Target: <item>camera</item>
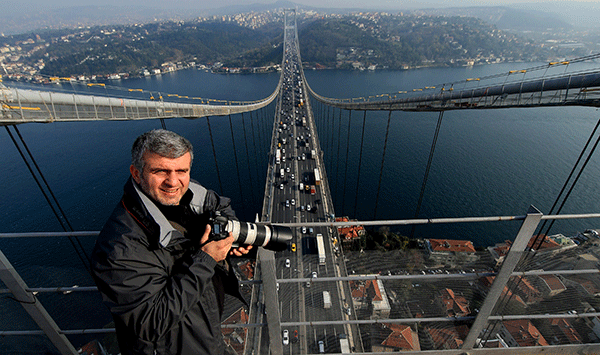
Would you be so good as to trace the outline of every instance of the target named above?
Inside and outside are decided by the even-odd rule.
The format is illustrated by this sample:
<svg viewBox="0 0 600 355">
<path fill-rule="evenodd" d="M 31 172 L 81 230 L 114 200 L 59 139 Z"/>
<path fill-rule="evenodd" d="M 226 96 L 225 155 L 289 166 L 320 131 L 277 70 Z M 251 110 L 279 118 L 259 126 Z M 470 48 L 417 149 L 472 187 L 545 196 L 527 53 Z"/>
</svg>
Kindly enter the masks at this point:
<svg viewBox="0 0 600 355">
<path fill-rule="evenodd" d="M 275 251 L 281 251 L 286 249 L 288 243 L 292 238 L 292 233 L 291 228 L 287 227 L 258 224 L 236 221 L 220 215 L 209 217 L 208 223 L 211 227 L 211 235 L 209 240 L 218 240 L 227 238 L 230 231 L 234 238 L 234 244 L 239 245 L 250 245 L 261 246 L 267 249 Z"/>
</svg>

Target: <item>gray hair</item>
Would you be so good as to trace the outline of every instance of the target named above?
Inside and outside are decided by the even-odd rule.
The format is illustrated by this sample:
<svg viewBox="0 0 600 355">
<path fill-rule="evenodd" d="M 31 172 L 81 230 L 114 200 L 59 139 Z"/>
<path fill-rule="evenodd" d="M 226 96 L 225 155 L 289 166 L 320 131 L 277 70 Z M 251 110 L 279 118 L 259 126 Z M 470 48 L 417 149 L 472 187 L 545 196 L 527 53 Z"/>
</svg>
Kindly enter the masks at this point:
<svg viewBox="0 0 600 355">
<path fill-rule="evenodd" d="M 193 162 L 193 147 L 189 140 L 171 131 L 161 129 L 157 129 L 145 133 L 139 136 L 135 141 L 132 147 L 131 153 L 132 155 L 132 165 L 141 172 L 145 166 L 145 162 L 143 156 L 145 152 L 151 152 L 167 158 L 175 159 L 180 157 L 189 151 Z"/>
</svg>

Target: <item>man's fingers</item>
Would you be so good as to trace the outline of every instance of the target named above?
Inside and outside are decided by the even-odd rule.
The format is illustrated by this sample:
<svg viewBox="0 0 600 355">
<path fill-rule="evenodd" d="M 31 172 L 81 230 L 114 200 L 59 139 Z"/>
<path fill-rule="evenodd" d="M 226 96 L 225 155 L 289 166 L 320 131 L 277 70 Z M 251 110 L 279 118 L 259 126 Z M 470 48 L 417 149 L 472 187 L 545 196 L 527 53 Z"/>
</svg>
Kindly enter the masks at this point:
<svg viewBox="0 0 600 355">
<path fill-rule="evenodd" d="M 207 224 L 205 229 L 205 233 L 203 235 L 200 240 L 200 243 L 201 245 L 207 242 L 211 231 L 211 228 L 209 224 Z"/>
</svg>

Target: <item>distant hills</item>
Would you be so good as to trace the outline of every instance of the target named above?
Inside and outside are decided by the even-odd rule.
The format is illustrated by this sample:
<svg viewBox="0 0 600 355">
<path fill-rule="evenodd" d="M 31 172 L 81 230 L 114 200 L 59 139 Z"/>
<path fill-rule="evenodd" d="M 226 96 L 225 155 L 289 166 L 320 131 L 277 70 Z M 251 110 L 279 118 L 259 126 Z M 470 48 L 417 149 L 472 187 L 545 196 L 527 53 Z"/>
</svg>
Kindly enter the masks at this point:
<svg viewBox="0 0 600 355">
<path fill-rule="evenodd" d="M 575 28 L 572 24 L 562 19 L 560 15 L 548 12 L 514 8 L 505 6 L 501 6 L 487 7 L 479 6 L 477 7 L 470 7 L 435 9 L 429 9 L 415 10 L 414 13 L 421 13 L 429 15 L 450 16 L 466 16 L 478 18 L 501 29 L 507 30 L 526 31 L 540 31 L 570 29 Z"/>
</svg>

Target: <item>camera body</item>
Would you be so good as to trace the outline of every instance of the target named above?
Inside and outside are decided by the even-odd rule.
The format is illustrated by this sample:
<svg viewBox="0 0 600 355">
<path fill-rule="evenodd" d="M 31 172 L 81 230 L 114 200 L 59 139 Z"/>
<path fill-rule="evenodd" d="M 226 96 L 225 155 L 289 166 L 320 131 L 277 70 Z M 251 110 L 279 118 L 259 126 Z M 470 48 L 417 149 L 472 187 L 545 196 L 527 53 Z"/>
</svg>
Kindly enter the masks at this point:
<svg viewBox="0 0 600 355">
<path fill-rule="evenodd" d="M 211 227 L 211 234 L 208 240 L 219 240 L 227 238 L 229 235 L 229 230 L 231 230 L 230 226 L 228 231 L 229 218 L 219 215 L 209 218 L 208 222 Z"/>
<path fill-rule="evenodd" d="M 234 238 L 234 245 L 238 246 L 243 245 L 250 245 L 261 246 L 267 249 L 278 251 L 287 249 L 287 243 L 291 241 L 292 237 L 292 233 L 291 228 L 287 227 L 266 225 L 264 224 L 257 224 L 230 219 L 225 216 L 216 214 L 209 217 L 207 222 L 211 227 L 211 234 L 208 240 L 220 240 L 228 237 L 230 232 Z"/>
</svg>

